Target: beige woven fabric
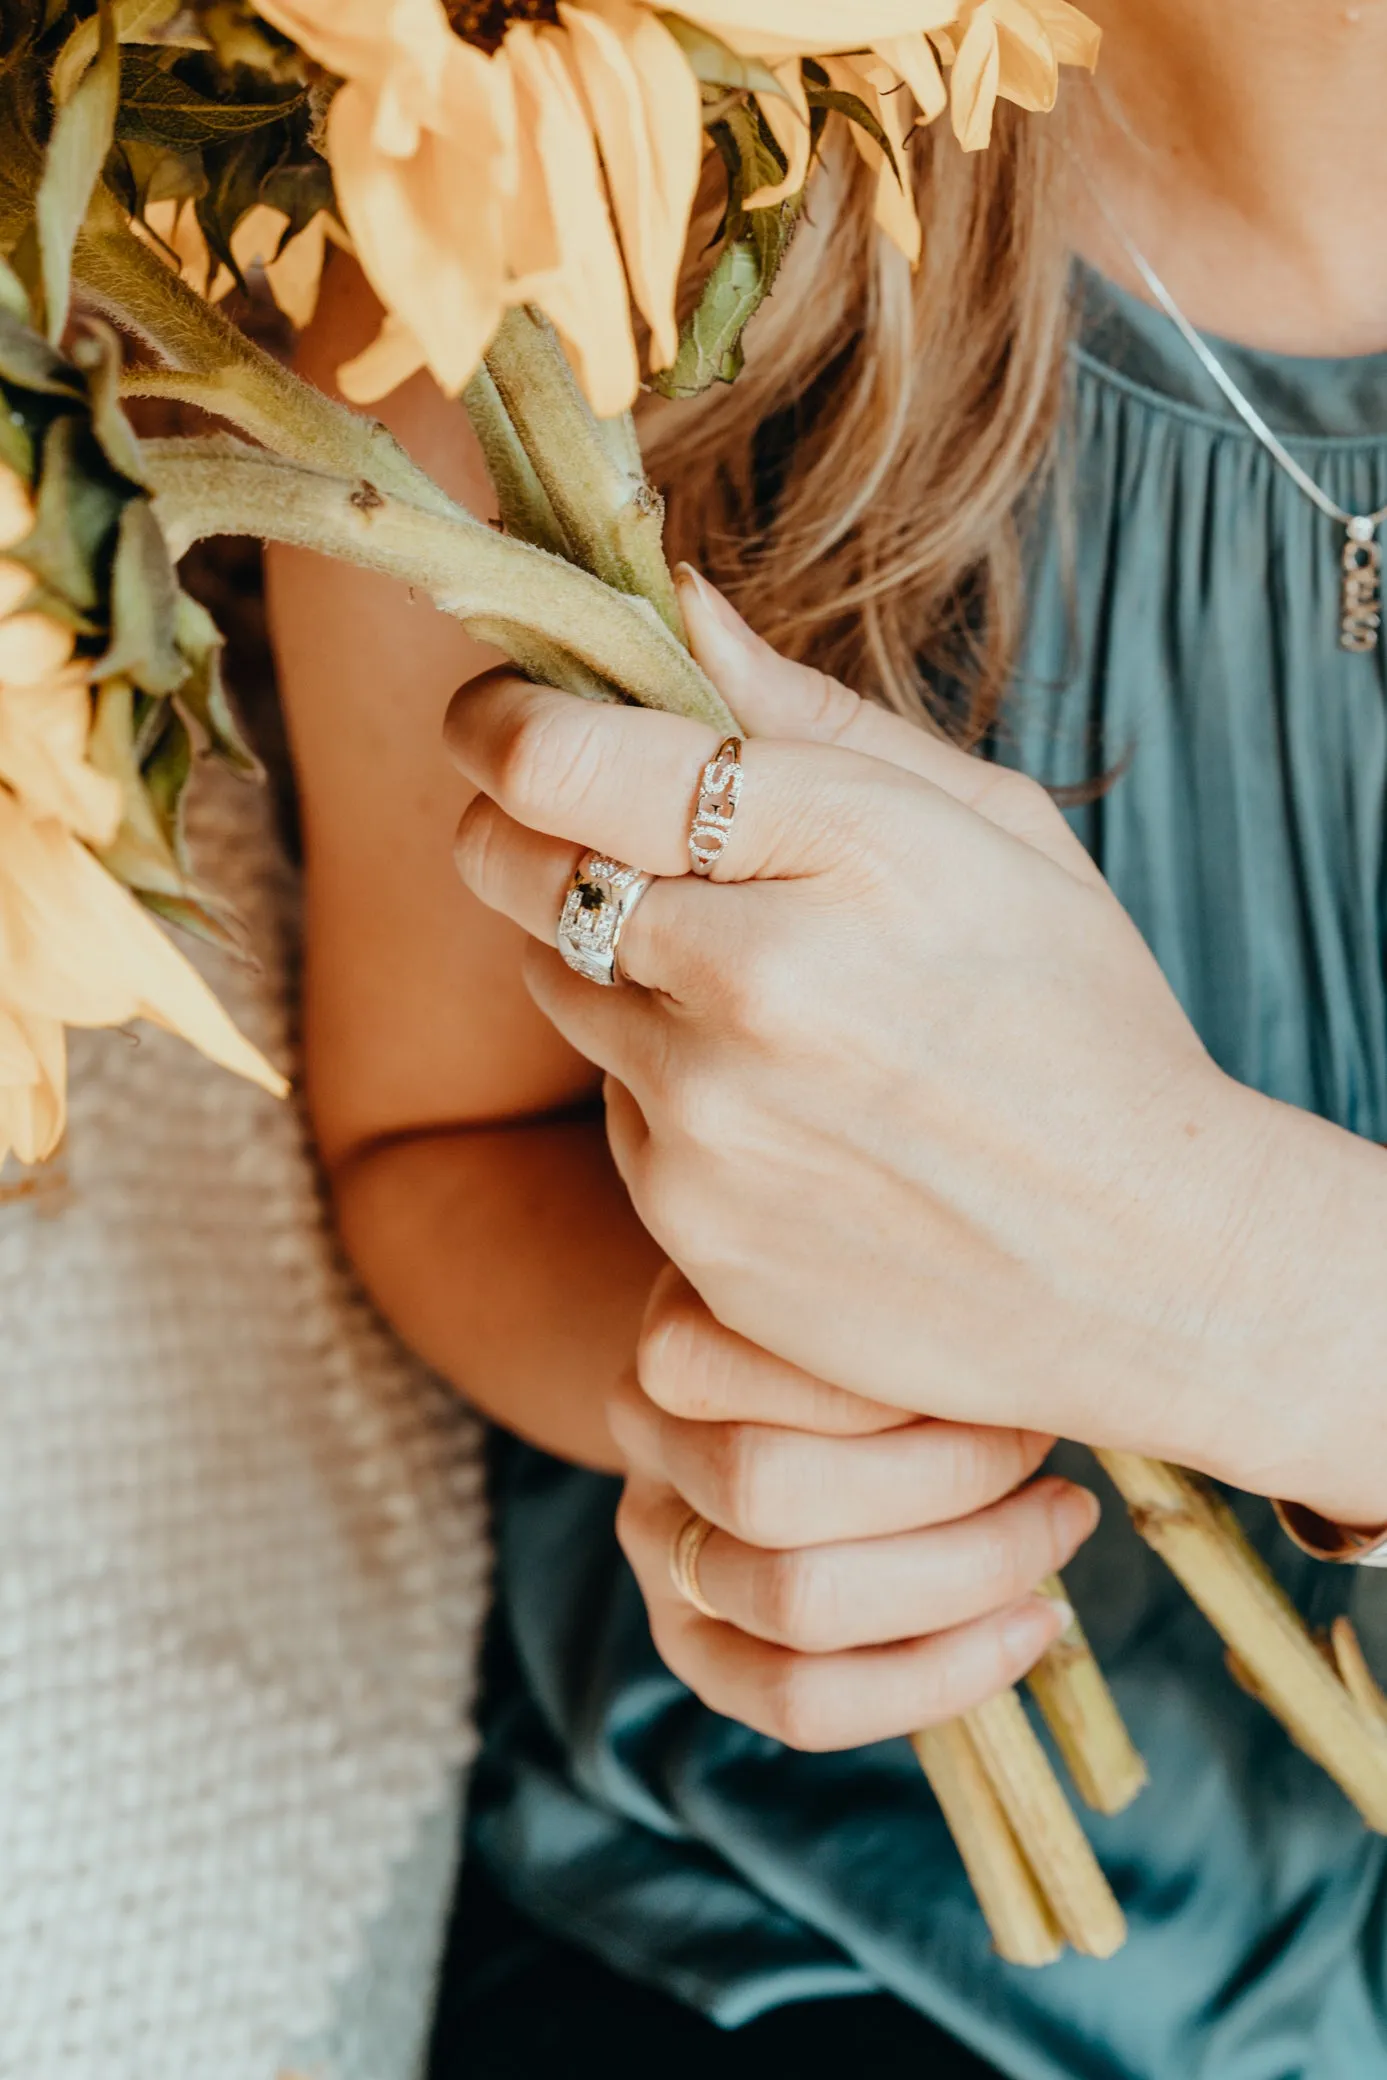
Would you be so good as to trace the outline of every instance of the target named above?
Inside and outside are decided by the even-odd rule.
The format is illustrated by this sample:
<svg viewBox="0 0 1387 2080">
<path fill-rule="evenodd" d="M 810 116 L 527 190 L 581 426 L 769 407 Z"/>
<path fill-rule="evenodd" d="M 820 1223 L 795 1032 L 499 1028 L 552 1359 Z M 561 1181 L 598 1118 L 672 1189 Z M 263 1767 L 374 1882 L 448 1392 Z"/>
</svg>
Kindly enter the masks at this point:
<svg viewBox="0 0 1387 2080">
<path fill-rule="evenodd" d="M 321 2080 L 404 2080 L 416 2070 L 446 1900 L 447 1863 L 488 1574 L 477 1423 L 403 1354 L 358 1294 L 335 1252 L 298 1114 L 212 1069 L 175 1040 L 146 1032 L 83 1036 L 74 1051 L 72 1129 L 57 1179 L 0 1214 L 0 2080 L 271 2080 L 312 2043 Z M 293 897 L 258 791 L 214 779 L 199 794 L 199 865 L 243 914 L 261 967 L 206 963 L 245 1029 L 277 1062 L 287 1062 Z M 371 2043 L 365 1973 L 415 1991 Z"/>
</svg>

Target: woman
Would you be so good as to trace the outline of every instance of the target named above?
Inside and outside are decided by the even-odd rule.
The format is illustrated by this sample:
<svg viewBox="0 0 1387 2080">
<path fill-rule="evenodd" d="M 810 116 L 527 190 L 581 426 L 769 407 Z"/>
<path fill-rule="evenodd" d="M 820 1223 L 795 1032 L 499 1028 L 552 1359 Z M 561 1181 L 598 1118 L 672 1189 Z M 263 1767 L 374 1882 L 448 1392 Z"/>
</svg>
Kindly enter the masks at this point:
<svg viewBox="0 0 1387 2080">
<path fill-rule="evenodd" d="M 826 275 L 814 239 L 857 190 L 827 192 L 731 404 L 652 442 L 681 540 L 741 592 L 784 663 L 690 580 L 690 630 L 749 734 L 744 792 L 715 878 L 657 880 L 624 927 L 622 991 L 569 974 L 551 944 L 565 885 L 584 846 L 678 878 L 707 733 L 488 677 L 452 711 L 453 783 L 433 744 L 445 689 L 487 660 L 366 581 L 277 559 L 279 635 L 308 814 L 312 1098 L 350 1249 L 397 1325 L 511 1433 L 500 1477 L 501 1608 L 486 1760 L 472 1823 L 471 1937 L 444 2009 L 476 2071 L 536 2071 L 553 2054 L 618 2072 L 796 2061 L 1053 2080 L 1358 2080 L 1387 2054 L 1380 1852 L 1334 1789 L 1226 1677 L 1213 1636 L 1112 1512 L 1069 1576 L 1154 1784 L 1095 1838 L 1133 1929 L 1119 1958 L 1025 1974 L 999 1964 L 902 1735 L 1017 1678 L 1055 1631 L 1035 1584 L 1093 1531 L 1093 1500 L 1042 1462 L 1051 1434 L 1160 1453 L 1353 1528 L 1387 1520 L 1381 1378 L 1387 1059 L 1383 926 L 1387 745 L 1382 648 L 1345 649 L 1342 540 L 1133 272 L 1132 240 L 1335 511 L 1365 515 L 1387 503 L 1387 260 L 1353 217 L 1353 151 L 1380 135 L 1387 15 L 1313 0 L 1118 0 L 1103 9 L 1105 91 L 1055 164 L 1020 122 L 984 164 L 920 145 L 926 260 L 913 291 L 885 257 Z M 1302 1605 L 1376 1619 L 1372 1576 L 1318 1567 L 1249 1499 L 1244 1520 Z M 451 415 L 419 387 L 394 400 L 392 425 L 478 500 L 483 482 Z M 371 324 L 359 290 L 339 280 L 306 351 L 324 374 Z M 995 759 L 983 765 L 858 702 L 845 684 L 907 707 L 920 696 Z M 671 1579 L 670 1550 L 691 1509 L 709 1521 L 693 1607 Z M 433 690 L 408 728 L 368 723 L 382 673 Z M 444 841 L 463 808 L 458 897 Z M 1067 823 L 1035 782 L 1070 792 Z"/>
</svg>

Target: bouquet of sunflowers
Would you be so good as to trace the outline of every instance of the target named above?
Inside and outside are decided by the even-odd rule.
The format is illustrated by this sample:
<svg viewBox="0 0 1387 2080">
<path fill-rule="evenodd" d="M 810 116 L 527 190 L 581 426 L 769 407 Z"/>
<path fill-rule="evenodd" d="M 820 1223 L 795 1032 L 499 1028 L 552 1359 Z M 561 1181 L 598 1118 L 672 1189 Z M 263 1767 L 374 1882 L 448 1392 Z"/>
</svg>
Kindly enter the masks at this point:
<svg viewBox="0 0 1387 2080">
<path fill-rule="evenodd" d="M 1040 114 L 1055 103 L 1061 66 L 1094 67 L 1099 34 L 1069 0 L 686 0 L 673 10 L 636 0 L 0 0 L 0 1161 L 42 1162 L 64 1133 L 66 1028 L 153 1020 L 275 1091 L 283 1088 L 178 949 L 176 933 L 233 938 L 215 890 L 200 886 L 183 837 L 182 801 L 200 755 L 255 773 L 219 676 L 220 632 L 177 577 L 178 560 L 200 538 L 237 533 L 298 544 L 403 579 L 535 677 L 590 699 L 635 701 L 737 726 L 689 652 L 630 408 L 643 386 L 676 401 L 735 380 L 829 147 L 855 150 L 874 181 L 879 233 L 915 264 L 921 239 L 909 167 L 914 132 L 947 121 L 964 153 L 988 147 L 998 97 Z M 1214 1495 L 1179 1471 L 1119 1454 L 1105 1457 L 1139 1525 L 1228 1640 L 1236 1671 L 1340 1782 L 1371 1826 L 1387 1831 L 1387 1710 L 1343 1620 L 1327 1653 L 1308 1636 Z M 1019 1697 L 1012 1692 L 916 1742 L 1002 1951 L 1021 1963 L 1117 1947 L 1123 1919 Z M 225 296 L 255 280 L 295 327 L 310 320 L 329 251 L 353 251 L 385 313 L 377 337 L 337 373 L 344 406 L 301 381 L 225 316 Z M 1083 1799 L 1112 1813 L 1138 1792 L 1145 1773 L 1076 1624 L 1032 1675 L 1034 1697 Z M 500 529 L 462 510 L 361 407 L 423 368 L 467 409 L 494 481 Z M 125 397 L 177 400 L 225 430 L 141 441 L 123 412 Z M 689 293 L 691 226 L 711 180 L 719 200 Z"/>
</svg>

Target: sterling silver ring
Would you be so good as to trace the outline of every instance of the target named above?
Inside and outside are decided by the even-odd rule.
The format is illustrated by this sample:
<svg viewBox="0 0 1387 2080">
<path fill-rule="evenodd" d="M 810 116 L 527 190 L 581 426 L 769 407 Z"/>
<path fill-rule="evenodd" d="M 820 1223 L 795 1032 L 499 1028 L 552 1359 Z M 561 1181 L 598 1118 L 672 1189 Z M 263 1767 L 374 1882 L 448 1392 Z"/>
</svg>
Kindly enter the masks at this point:
<svg viewBox="0 0 1387 2080">
<path fill-rule="evenodd" d="M 735 736 L 724 741 L 703 769 L 688 838 L 688 847 L 692 873 L 704 877 L 709 876 L 726 849 L 743 789 L 745 775 L 741 760 L 742 742 Z"/>
<path fill-rule="evenodd" d="M 602 986 L 615 986 L 624 980 L 618 966 L 618 950 L 623 929 L 654 878 L 597 852 L 586 852 L 577 864 L 563 904 L 557 927 L 557 947 L 568 966 L 586 979 Z"/>
</svg>

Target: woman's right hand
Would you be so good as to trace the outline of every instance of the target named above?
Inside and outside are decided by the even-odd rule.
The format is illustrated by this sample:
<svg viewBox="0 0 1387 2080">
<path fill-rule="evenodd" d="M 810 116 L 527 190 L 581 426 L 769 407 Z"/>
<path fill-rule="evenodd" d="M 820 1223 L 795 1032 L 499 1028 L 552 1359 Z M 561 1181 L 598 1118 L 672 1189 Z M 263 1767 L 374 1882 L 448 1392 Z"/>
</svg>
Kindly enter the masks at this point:
<svg viewBox="0 0 1387 2080">
<path fill-rule="evenodd" d="M 633 1377 L 615 1398 L 608 1420 L 628 1470 L 617 1530 L 646 1600 L 655 1643 L 668 1666 L 712 1709 L 796 1748 L 836 1750 L 908 1733 L 955 1716 L 1020 1679 L 1062 1630 L 1063 1612 L 1037 1585 L 1069 1559 L 1098 1523 L 1098 1503 L 1090 1492 L 1054 1477 L 1033 1478 L 1053 1443 L 1045 1435 L 911 1418 L 813 1379 L 722 1328 L 681 1275 L 670 1268 L 654 1288 Z M 674 1542 L 693 1511 L 714 1525 L 697 1560 L 698 1587 L 719 1618 L 702 1615 L 677 1589 L 670 1569 Z"/>
</svg>

